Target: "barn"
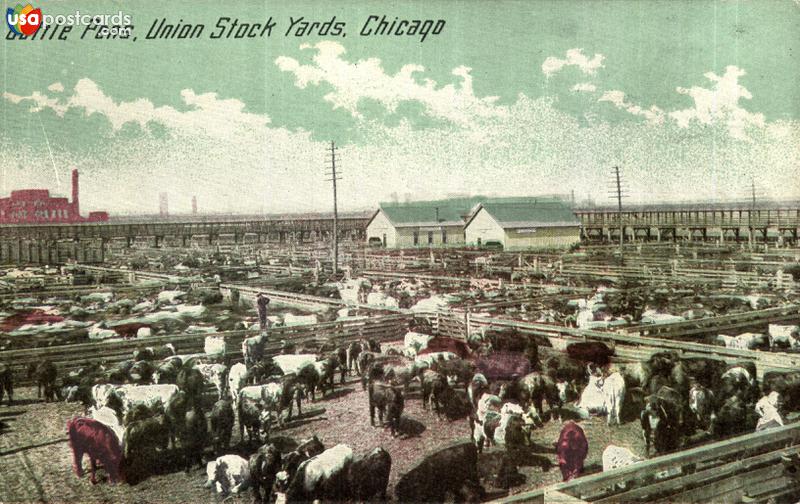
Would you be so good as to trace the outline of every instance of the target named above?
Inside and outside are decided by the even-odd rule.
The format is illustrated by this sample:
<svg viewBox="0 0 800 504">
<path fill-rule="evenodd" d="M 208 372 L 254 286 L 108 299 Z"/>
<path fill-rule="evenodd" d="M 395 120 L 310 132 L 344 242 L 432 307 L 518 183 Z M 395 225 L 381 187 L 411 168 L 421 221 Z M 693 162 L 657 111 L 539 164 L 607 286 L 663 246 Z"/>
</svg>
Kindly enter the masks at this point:
<svg viewBox="0 0 800 504">
<path fill-rule="evenodd" d="M 381 203 L 379 209 L 374 213 L 367 226 L 367 239 L 369 244 L 389 248 L 441 247 L 464 246 L 464 224 L 473 209 L 484 198 L 478 197 L 470 198 L 453 198 L 440 200 L 399 203 Z"/>
<path fill-rule="evenodd" d="M 501 246 L 505 250 L 519 250 L 565 248 L 580 242 L 581 223 L 567 203 L 561 200 L 552 198 L 502 198 L 485 200 L 478 205 L 465 225 L 465 243 L 470 246 Z"/>
</svg>

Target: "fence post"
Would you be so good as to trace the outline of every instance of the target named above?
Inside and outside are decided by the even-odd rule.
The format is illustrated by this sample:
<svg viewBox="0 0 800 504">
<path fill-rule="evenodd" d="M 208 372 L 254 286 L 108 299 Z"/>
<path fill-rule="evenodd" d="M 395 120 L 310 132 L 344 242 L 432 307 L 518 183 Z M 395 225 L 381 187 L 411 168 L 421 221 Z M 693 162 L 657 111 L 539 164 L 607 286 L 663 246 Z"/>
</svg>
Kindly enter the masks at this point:
<svg viewBox="0 0 800 504">
<path fill-rule="evenodd" d="M 469 308 L 468 307 L 465 311 L 465 341 L 469 341 L 470 327 L 470 323 L 471 317 Z"/>
</svg>

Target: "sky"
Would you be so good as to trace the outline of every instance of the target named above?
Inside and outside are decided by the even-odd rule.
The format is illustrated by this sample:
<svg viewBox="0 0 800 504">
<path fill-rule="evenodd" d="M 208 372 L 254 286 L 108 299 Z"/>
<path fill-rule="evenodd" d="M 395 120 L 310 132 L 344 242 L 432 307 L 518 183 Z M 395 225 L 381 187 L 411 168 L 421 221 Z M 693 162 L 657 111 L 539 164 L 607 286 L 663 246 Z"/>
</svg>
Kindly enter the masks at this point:
<svg viewBox="0 0 800 504">
<path fill-rule="evenodd" d="M 80 39 L 84 28 L 75 26 L 65 40 L 2 40 L 0 107 L 0 195 L 20 188 L 44 188 L 68 196 L 70 169 L 81 170 L 81 208 L 121 214 L 157 212 L 160 192 L 168 192 L 171 213 L 189 212 L 193 195 L 201 212 L 285 212 L 330 210 L 333 195 L 326 174 L 330 141 L 336 142 L 340 209 L 369 209 L 388 199 L 431 199 L 455 194 L 526 195 L 574 192 L 576 199 L 608 204 L 612 167 L 620 166 L 629 204 L 662 201 L 740 199 L 749 195 L 752 182 L 760 199 L 800 198 L 800 61 L 800 0 L 550 1 L 286 2 L 269 6 L 261 2 L 141 2 L 38 1 L 44 14 L 125 12 L 133 18 L 133 35 L 125 40 Z M 402 19 L 445 20 L 442 31 L 421 41 L 419 36 L 358 34 L 370 15 Z M 276 25 L 269 38 L 210 39 L 221 16 L 254 23 L 272 18 Z M 205 24 L 199 39 L 146 39 L 150 26 L 164 17 L 168 23 Z M 344 37 L 286 33 L 291 20 L 345 22 Z M 3 11 L 17 3 L 3 1 Z"/>
</svg>

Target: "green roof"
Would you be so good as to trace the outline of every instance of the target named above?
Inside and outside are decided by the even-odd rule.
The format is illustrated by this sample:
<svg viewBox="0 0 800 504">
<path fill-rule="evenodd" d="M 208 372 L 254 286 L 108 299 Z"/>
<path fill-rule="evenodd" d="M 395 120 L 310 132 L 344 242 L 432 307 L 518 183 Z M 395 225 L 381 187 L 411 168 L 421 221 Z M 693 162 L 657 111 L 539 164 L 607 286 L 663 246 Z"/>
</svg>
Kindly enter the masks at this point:
<svg viewBox="0 0 800 504">
<path fill-rule="evenodd" d="M 465 198 L 453 198 L 441 200 L 407 202 L 403 203 L 385 202 L 380 204 L 381 209 L 394 226 L 439 225 L 462 225 L 473 209 L 482 201 L 486 200 L 486 197 L 477 196 Z M 438 210 L 438 222 L 437 219 L 437 208 Z"/>
<path fill-rule="evenodd" d="M 566 202 L 562 200 L 553 198 L 533 198 L 517 197 L 513 198 L 500 198 L 486 199 L 480 204 L 503 228 L 510 228 L 552 226 L 579 226 L 580 222 Z"/>
</svg>

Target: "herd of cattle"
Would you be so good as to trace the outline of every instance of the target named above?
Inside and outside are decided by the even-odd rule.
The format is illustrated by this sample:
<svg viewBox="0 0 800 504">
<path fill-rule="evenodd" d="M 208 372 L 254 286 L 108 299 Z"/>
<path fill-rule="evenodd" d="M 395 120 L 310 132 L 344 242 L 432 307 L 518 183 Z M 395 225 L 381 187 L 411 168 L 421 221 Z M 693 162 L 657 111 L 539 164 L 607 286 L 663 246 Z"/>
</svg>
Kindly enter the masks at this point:
<svg viewBox="0 0 800 504">
<path fill-rule="evenodd" d="M 173 346 L 138 349 L 131 358 L 109 367 L 92 365 L 60 377 L 54 364 L 44 361 L 28 369 L 45 401 L 60 399 L 83 401 L 88 415 L 69 420 L 67 428 L 76 474 L 82 476 L 82 457 L 89 454 L 93 484 L 98 461 L 106 470 L 111 482 L 140 480 L 150 473 L 178 464 L 186 470 L 205 464 L 208 486 L 221 493 L 236 493 L 251 487 L 257 501 L 366 500 L 385 497 L 393 458 L 382 446 L 361 455 L 345 444 L 327 447 L 315 436 L 283 451 L 271 441 L 271 432 L 284 426 L 304 404 L 344 383 L 348 374 L 357 375 L 367 395 L 371 424 L 388 426 L 393 436 L 403 434 L 403 411 L 411 386 L 419 387 L 422 406 L 451 421 L 466 419 L 473 436 L 423 458 L 394 485 L 399 502 L 442 501 L 449 495 L 476 502 L 485 496 L 478 473 L 478 459 L 483 449 L 495 444 L 504 454 L 499 486 L 516 474 L 520 451 L 531 450 L 533 432 L 547 423 L 604 414 L 609 425 L 622 423 L 626 416 L 639 416 L 648 454 L 669 452 L 700 441 L 783 424 L 787 412 L 800 410 L 800 373 L 765 373 L 759 385 L 752 361 L 730 364 L 708 358 L 686 358 L 670 352 L 655 353 L 647 361 L 629 364 L 612 363 L 614 350 L 599 342 L 572 343 L 562 353 L 553 349 L 547 339 L 507 329 L 488 329 L 463 340 L 431 336 L 424 325 L 410 327 L 401 348 L 365 339 L 341 345 L 310 342 L 299 348 L 284 343 L 279 355 L 268 355 L 266 332 L 242 342 L 243 362 L 230 364 L 222 351 L 177 355 Z M 564 421 L 554 448 L 564 481 L 581 474 L 590 443 L 578 422 Z M 602 456 L 605 470 L 642 460 L 626 447 L 609 445 Z M 242 455 L 232 453 L 232 432 L 237 422 L 242 445 L 258 447 Z M 7 366 L 0 366 L 0 385 L 12 400 L 11 374 Z M 210 448 L 214 456 L 205 463 Z"/>
</svg>

